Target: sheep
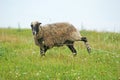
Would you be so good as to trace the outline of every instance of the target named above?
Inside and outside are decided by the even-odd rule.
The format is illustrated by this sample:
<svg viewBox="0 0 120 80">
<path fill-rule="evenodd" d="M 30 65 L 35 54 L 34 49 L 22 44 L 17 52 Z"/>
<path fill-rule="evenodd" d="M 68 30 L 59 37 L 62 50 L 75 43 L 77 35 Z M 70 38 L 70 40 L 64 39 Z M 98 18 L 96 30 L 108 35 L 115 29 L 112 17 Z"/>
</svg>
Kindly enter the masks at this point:
<svg viewBox="0 0 120 80">
<path fill-rule="evenodd" d="M 70 49 L 73 54 L 73 56 L 76 56 L 77 54 L 77 52 L 75 48 L 74 47 L 74 42 L 77 41 L 83 41 L 85 43 L 88 53 L 92 52 L 91 51 L 91 49 L 88 43 L 87 38 L 80 35 L 79 31 L 77 31 L 77 29 L 71 24 L 64 22 L 59 23 L 47 24 L 42 26 L 40 22 L 36 21 L 32 22 L 31 21 L 31 26 L 34 39 L 36 45 L 40 47 L 40 54 L 41 56 L 45 56 L 45 53 L 47 50 L 56 46 L 57 47 L 65 45 Z"/>
</svg>

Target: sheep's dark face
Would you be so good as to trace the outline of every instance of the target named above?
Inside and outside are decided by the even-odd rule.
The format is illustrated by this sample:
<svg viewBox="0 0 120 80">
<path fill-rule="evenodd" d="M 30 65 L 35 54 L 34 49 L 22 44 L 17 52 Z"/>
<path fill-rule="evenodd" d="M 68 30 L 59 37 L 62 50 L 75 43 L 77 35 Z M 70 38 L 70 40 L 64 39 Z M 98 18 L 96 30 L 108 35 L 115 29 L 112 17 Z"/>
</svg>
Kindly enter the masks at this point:
<svg viewBox="0 0 120 80">
<path fill-rule="evenodd" d="M 33 35 L 37 35 L 39 31 L 39 27 L 41 23 L 40 23 L 36 21 L 37 22 L 32 22 L 31 25 Z"/>
</svg>

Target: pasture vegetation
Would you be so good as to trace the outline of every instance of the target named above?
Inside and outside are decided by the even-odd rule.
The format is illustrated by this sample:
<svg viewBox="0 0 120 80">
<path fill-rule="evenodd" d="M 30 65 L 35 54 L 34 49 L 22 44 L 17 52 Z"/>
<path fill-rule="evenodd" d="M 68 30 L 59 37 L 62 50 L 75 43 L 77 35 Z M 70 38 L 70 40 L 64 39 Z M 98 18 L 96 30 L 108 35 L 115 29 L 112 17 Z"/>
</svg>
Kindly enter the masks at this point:
<svg viewBox="0 0 120 80">
<path fill-rule="evenodd" d="M 73 57 L 71 52 L 66 46 L 60 47 L 59 48 L 55 47 L 47 51 L 46 56 L 47 57 L 41 57 L 39 54 L 39 47 L 37 47 L 34 43 L 34 42 L 31 30 L 27 29 L 17 30 L 19 29 L 0 29 L 0 80 L 120 80 L 120 34 L 118 33 L 101 32 L 91 31 L 81 31 L 81 34 L 87 37 L 92 48 L 92 53 L 88 54 L 83 42 L 77 42 L 75 43 L 75 47 L 78 51 L 78 55 L 75 57 Z"/>
</svg>

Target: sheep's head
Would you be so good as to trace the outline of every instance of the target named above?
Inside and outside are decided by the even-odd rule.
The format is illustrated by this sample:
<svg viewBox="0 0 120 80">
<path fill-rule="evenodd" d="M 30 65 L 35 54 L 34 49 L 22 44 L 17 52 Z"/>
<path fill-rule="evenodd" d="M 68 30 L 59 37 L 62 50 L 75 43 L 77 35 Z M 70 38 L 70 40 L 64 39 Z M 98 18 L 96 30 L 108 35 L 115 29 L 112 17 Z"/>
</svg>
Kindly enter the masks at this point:
<svg viewBox="0 0 120 80">
<path fill-rule="evenodd" d="M 31 26 L 33 35 L 37 35 L 39 31 L 39 27 L 41 23 L 37 21 L 33 22 L 32 21 Z"/>
</svg>

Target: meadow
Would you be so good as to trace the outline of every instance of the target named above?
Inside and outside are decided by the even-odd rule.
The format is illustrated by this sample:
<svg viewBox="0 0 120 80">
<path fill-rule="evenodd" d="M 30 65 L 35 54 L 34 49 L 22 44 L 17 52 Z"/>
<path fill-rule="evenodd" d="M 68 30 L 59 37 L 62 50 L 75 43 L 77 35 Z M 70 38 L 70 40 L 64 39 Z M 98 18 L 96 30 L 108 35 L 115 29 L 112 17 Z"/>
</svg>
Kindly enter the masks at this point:
<svg viewBox="0 0 120 80">
<path fill-rule="evenodd" d="M 83 30 L 79 32 L 83 35 L 87 37 L 91 46 L 92 50 L 91 54 L 88 54 L 84 44 L 83 42 L 75 42 L 75 47 L 78 52 L 77 56 L 73 57 L 71 52 L 66 46 L 60 47 L 55 47 L 47 51 L 46 56 L 47 57 L 41 57 L 39 53 L 39 47 L 35 46 L 33 38 L 32 33 L 30 29 L 0 29 L 0 80 L 120 80 L 120 33 L 102 32 L 91 31 L 87 31 Z"/>
</svg>

